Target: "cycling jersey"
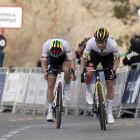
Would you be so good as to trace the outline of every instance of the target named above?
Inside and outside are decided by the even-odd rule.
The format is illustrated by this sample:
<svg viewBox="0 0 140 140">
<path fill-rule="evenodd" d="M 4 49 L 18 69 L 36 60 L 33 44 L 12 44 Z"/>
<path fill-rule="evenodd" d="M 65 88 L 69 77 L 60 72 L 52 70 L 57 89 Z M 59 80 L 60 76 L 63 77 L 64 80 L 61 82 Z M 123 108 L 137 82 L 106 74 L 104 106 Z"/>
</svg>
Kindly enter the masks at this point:
<svg viewBox="0 0 140 140">
<path fill-rule="evenodd" d="M 101 56 L 105 56 L 109 54 L 114 53 L 112 54 L 116 57 L 114 58 L 118 58 L 120 55 L 119 56 L 118 46 L 114 39 L 110 38 L 108 38 L 106 45 L 106 47 L 103 51 L 102 53 L 101 51 L 98 47 L 95 40 L 95 37 L 92 37 L 92 38 L 88 40 L 86 47 L 83 53 L 83 57 L 88 58 L 88 54 L 89 55 L 91 50 L 93 50 L 99 54 Z"/>
<path fill-rule="evenodd" d="M 140 23 L 140 7 L 137 12 L 138 16 L 138 19 Z"/>
<path fill-rule="evenodd" d="M 66 55 L 70 61 L 71 58 L 72 60 L 73 58 L 73 54 L 71 50 L 71 48 L 69 44 L 66 40 L 62 39 L 58 39 L 61 41 L 63 48 L 63 50 L 61 56 L 58 57 L 60 57 L 64 55 L 65 53 Z M 52 45 L 53 39 L 50 39 L 48 40 L 43 44 L 42 51 L 42 60 L 47 60 L 48 55 L 50 55 L 50 50 L 49 52 L 50 48 L 51 43 Z M 53 57 L 52 55 L 51 57 Z"/>
</svg>

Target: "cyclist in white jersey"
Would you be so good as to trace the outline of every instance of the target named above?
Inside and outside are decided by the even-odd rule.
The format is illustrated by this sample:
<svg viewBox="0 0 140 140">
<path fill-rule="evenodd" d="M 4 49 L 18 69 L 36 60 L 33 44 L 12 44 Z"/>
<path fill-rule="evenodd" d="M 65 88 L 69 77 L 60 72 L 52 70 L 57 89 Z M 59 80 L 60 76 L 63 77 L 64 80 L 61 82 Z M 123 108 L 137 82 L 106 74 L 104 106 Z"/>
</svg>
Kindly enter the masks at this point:
<svg viewBox="0 0 140 140">
<path fill-rule="evenodd" d="M 116 77 L 116 71 L 119 65 L 120 61 L 120 57 L 118 49 L 118 46 L 114 39 L 110 38 L 109 37 L 109 32 L 105 29 L 102 27 L 95 31 L 94 37 L 93 37 L 89 40 L 88 41 L 85 49 L 83 53 L 83 56 L 81 60 L 81 81 L 84 81 L 82 80 L 83 76 L 83 69 L 86 63 L 86 67 L 87 71 L 89 70 L 95 70 L 100 61 L 102 64 L 103 68 L 112 68 L 109 70 L 104 71 L 106 84 L 107 90 L 107 113 L 108 113 L 107 117 L 108 123 L 114 123 L 114 119 L 112 113 L 113 100 L 114 96 L 113 79 L 117 78 Z M 91 84 L 91 80 L 94 73 L 95 72 L 87 72 L 86 75 L 85 81 L 86 85 L 86 99 L 89 104 L 93 104 L 92 93 Z M 114 58 L 115 56 L 115 60 Z"/>
<path fill-rule="evenodd" d="M 75 63 L 73 58 L 73 54 L 71 50 L 71 48 L 69 44 L 66 40 L 62 39 L 49 39 L 43 44 L 42 51 L 42 64 L 41 64 L 44 75 L 44 78 L 47 80 L 48 84 L 47 94 L 48 104 L 48 111 L 47 118 L 46 116 L 47 121 L 53 121 L 53 112 L 52 108 L 53 102 L 53 92 L 55 85 L 56 79 L 58 72 L 52 72 L 50 75 L 49 73 L 48 79 L 46 77 L 46 69 L 49 68 L 54 69 L 58 69 L 59 67 L 63 67 L 64 70 L 68 70 L 72 68 L 74 71 L 75 69 Z M 74 82 L 77 78 L 75 74 L 75 79 L 74 80 L 73 74 L 67 71 L 65 71 L 64 74 L 65 83 L 64 90 L 64 99 L 65 101 L 69 101 L 70 99 L 70 80 L 71 78 Z"/>
</svg>

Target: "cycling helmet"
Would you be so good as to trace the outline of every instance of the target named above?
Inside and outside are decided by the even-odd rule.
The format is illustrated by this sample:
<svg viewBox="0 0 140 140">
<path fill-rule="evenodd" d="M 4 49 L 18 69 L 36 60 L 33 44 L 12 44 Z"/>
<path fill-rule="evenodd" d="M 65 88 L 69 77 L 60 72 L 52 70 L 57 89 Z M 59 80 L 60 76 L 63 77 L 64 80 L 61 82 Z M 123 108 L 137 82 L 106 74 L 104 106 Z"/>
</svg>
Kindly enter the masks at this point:
<svg viewBox="0 0 140 140">
<path fill-rule="evenodd" d="M 138 44 L 139 46 L 140 44 L 140 36 L 139 36 L 135 34 L 136 35 L 131 36 L 130 41 L 132 45 Z"/>
<path fill-rule="evenodd" d="M 54 39 L 52 42 L 51 46 L 50 44 L 50 55 L 54 57 L 58 57 L 62 54 L 63 48 L 61 41 L 59 39 Z"/>
<path fill-rule="evenodd" d="M 96 42 L 106 42 L 109 36 L 109 31 L 108 33 L 107 29 L 105 29 L 102 27 L 98 29 L 97 29 L 94 34 L 94 35 Z"/>
<path fill-rule="evenodd" d="M 88 41 L 91 37 L 92 36 L 85 36 L 84 39 L 84 41 Z"/>
</svg>

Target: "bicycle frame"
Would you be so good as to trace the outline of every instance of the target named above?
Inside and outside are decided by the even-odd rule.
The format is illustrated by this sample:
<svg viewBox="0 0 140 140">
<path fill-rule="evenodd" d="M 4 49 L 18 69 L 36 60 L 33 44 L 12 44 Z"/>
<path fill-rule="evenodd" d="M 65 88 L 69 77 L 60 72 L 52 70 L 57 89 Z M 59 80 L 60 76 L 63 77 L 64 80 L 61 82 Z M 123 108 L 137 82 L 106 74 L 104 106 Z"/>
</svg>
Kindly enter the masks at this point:
<svg viewBox="0 0 140 140">
<path fill-rule="evenodd" d="M 102 94 L 104 102 L 104 106 L 106 107 L 106 102 L 104 93 L 102 83 L 100 82 L 99 73 L 99 72 L 104 71 L 110 68 L 96 70 L 90 70 L 86 71 L 86 68 L 84 68 L 84 80 L 86 75 L 85 74 L 86 72 L 96 72 L 96 76 L 94 77 L 96 77 L 96 81 L 95 88 L 96 94 L 97 108 L 99 108 L 98 99 L 98 94 L 97 90 L 98 86 L 97 88 L 98 82 L 100 84 L 102 92 Z"/>
<path fill-rule="evenodd" d="M 58 96 L 56 96 L 58 92 L 58 88 L 57 90 L 58 86 L 58 83 L 61 82 L 62 84 L 62 89 L 65 89 L 64 88 L 64 73 L 60 72 L 61 73 L 58 73 L 56 81 L 54 90 L 55 94 L 54 93 L 54 98 L 53 102 L 56 107 L 56 97 Z M 62 91 L 62 100 L 63 98 L 63 90 Z"/>
<path fill-rule="evenodd" d="M 98 82 L 100 84 L 102 92 L 102 94 L 104 102 L 104 106 L 106 107 L 106 102 L 103 89 L 102 83 L 100 81 L 99 74 L 97 70 L 96 72 L 96 77 L 95 75 L 96 79 L 96 83 L 95 88 L 96 92 L 96 96 L 97 108 L 99 108 L 98 97 L 98 90 L 97 92 L 98 86 L 97 88 Z"/>
</svg>

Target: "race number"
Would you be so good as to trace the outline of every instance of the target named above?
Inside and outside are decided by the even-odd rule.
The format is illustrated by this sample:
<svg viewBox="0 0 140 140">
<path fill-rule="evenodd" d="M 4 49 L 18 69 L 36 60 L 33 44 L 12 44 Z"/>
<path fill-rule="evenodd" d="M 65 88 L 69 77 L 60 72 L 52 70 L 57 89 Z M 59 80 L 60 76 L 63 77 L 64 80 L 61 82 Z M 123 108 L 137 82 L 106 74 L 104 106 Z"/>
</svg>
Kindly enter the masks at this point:
<svg viewBox="0 0 140 140">
<path fill-rule="evenodd" d="M 4 36 L 0 35 L 0 50 L 3 50 L 5 48 L 6 44 L 6 38 L 5 40 Z"/>
</svg>

